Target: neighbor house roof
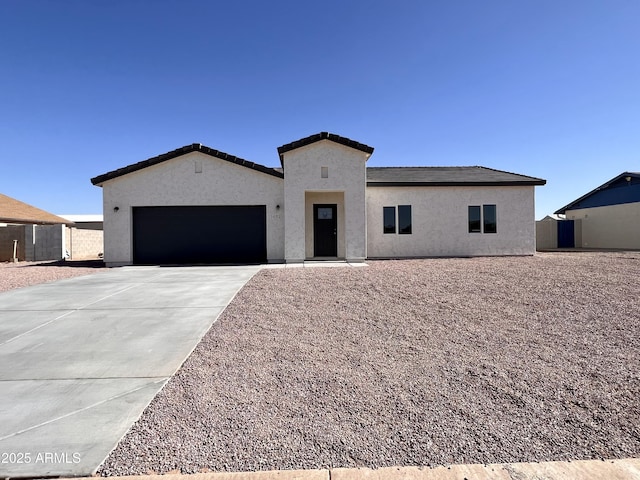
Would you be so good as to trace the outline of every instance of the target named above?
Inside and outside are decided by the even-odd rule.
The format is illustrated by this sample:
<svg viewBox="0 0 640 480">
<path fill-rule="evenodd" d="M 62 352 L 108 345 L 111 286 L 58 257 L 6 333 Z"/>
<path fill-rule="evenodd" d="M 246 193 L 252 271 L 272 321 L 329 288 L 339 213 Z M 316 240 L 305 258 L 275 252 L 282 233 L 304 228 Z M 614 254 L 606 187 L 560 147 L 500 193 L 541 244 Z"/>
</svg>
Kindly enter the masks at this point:
<svg viewBox="0 0 640 480">
<path fill-rule="evenodd" d="M 463 167 L 367 167 L 367 186 L 379 187 L 386 186 L 510 186 L 543 185 L 547 182 L 542 179 L 479 166 L 467 166 Z"/>
<path fill-rule="evenodd" d="M 620 204 L 638 202 L 640 202 L 640 172 L 624 172 L 558 210 L 553 213 L 558 214 L 564 214 L 568 210 Z"/>
<path fill-rule="evenodd" d="M 4 223 L 25 224 L 73 224 L 73 222 L 50 213 L 38 208 L 2 194 L 0 194 L 0 222 Z"/>
<path fill-rule="evenodd" d="M 283 162 L 283 154 L 290 151 L 309 145 L 322 140 L 328 140 L 363 152 L 369 155 L 373 154 L 374 148 L 342 136 L 341 136 L 327 132 L 320 132 L 320 133 L 312 135 L 290 143 L 280 146 L 277 150 L 279 154 L 281 163 Z"/>
<path fill-rule="evenodd" d="M 91 181 L 94 185 L 99 185 L 106 181 L 167 161 L 192 152 L 200 152 L 204 154 L 270 175 L 281 178 L 283 178 L 283 174 L 273 169 L 211 148 L 198 143 L 194 143 L 160 155 L 92 178 Z"/>
</svg>

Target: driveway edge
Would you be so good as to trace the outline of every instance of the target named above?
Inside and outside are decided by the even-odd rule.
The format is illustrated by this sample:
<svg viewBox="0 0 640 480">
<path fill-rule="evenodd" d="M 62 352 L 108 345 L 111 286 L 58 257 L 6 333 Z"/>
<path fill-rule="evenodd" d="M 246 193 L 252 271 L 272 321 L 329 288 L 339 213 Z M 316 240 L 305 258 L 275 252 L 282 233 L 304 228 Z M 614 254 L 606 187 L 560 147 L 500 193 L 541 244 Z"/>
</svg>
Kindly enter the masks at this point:
<svg viewBox="0 0 640 480">
<path fill-rule="evenodd" d="M 286 470 L 247 472 L 221 472 L 201 473 L 188 475 L 176 474 L 111 477 L 106 478 L 125 480 L 577 480 L 640 480 L 640 458 L 608 460 L 585 460 L 561 462 L 478 464 L 429 467 L 387 467 L 378 469 L 360 468 L 346 468 L 303 470 Z M 93 480 L 101 477 L 84 477 Z"/>
</svg>

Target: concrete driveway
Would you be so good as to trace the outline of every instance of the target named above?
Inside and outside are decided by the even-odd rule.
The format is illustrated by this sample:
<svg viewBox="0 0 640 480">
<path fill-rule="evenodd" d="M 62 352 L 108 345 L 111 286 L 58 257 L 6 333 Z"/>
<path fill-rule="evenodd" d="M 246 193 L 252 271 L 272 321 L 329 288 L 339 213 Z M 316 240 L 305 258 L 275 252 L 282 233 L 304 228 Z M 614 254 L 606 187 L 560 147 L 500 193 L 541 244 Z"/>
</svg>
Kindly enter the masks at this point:
<svg viewBox="0 0 640 480">
<path fill-rule="evenodd" d="M 238 290 L 259 270 L 260 266 L 231 266 L 227 267 L 126 267 L 92 275 L 0 293 L 0 477 L 41 476 L 85 476 L 93 473 L 169 378 L 175 373 Z"/>
</svg>

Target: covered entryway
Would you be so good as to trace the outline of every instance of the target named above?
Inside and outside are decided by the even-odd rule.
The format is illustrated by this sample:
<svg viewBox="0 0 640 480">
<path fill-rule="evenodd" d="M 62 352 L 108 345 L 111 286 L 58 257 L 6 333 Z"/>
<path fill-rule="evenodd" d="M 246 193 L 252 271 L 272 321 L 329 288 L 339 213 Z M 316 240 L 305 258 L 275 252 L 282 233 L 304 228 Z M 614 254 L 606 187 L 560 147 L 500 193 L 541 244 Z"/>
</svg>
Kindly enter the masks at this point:
<svg viewBox="0 0 640 480">
<path fill-rule="evenodd" d="M 138 264 L 187 264 L 210 263 L 257 263 L 266 262 L 267 255 L 266 232 L 266 205 L 255 206 L 171 206 L 133 207 L 133 263 Z"/>
<path fill-rule="evenodd" d="M 331 259 L 345 259 L 345 207 L 344 192 L 318 191 L 314 192 L 306 191 L 305 196 L 305 260 L 320 259 L 326 260 Z"/>
</svg>

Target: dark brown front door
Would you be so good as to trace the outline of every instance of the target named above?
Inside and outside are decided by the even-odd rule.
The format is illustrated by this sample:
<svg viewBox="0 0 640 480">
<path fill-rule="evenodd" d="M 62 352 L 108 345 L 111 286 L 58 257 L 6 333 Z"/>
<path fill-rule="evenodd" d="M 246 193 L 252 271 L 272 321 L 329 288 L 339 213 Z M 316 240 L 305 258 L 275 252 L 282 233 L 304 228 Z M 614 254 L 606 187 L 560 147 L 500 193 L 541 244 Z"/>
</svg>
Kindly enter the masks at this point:
<svg viewBox="0 0 640 480">
<path fill-rule="evenodd" d="M 337 204 L 314 204 L 314 257 L 337 257 Z"/>
</svg>

